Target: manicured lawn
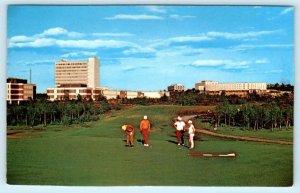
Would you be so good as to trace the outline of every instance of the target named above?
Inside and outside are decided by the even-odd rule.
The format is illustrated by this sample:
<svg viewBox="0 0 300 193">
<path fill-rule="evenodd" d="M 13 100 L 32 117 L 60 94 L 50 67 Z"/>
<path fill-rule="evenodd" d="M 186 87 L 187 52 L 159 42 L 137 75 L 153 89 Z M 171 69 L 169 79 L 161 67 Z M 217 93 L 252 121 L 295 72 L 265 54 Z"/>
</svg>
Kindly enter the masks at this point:
<svg viewBox="0 0 300 193">
<path fill-rule="evenodd" d="M 185 147 L 177 147 L 174 131 L 171 126 L 177 111 L 190 108 L 177 106 L 136 106 L 125 110 L 117 111 L 101 116 L 99 121 L 66 127 L 60 126 L 49 126 L 45 129 L 36 131 L 30 130 L 21 130 L 9 128 L 7 133 L 18 132 L 23 138 L 8 139 L 7 146 L 8 184 L 28 184 L 105 186 L 117 185 L 126 186 L 130 185 L 189 186 L 290 186 L 293 182 L 293 146 L 239 141 L 224 140 L 207 136 L 197 136 L 196 148 L 192 151 Z M 146 113 L 153 124 L 153 129 L 150 134 L 150 148 L 143 147 L 139 141 L 141 135 L 137 132 L 135 138 L 135 148 L 124 147 L 125 134 L 120 129 L 120 125 L 128 123 L 137 127 L 140 120 Z M 215 153 L 213 152 L 228 153 L 235 152 L 238 156 L 234 158 L 205 158 L 188 156 L 190 152 Z"/>
</svg>

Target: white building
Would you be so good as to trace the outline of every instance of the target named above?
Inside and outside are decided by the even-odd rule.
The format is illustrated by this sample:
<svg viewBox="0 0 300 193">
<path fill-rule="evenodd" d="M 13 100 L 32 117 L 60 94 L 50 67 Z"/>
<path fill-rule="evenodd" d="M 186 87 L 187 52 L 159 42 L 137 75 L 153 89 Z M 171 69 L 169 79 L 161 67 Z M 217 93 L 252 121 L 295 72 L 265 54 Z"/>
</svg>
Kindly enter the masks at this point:
<svg viewBox="0 0 300 193">
<path fill-rule="evenodd" d="M 78 84 L 86 85 L 86 87 L 89 87 L 94 88 L 99 87 L 99 67 L 100 63 L 98 59 L 96 57 L 88 58 L 88 60 L 86 61 L 72 61 L 62 60 L 55 63 L 55 83 L 57 87 L 62 87 L 63 85 Z"/>
<path fill-rule="evenodd" d="M 267 88 L 267 84 L 262 82 L 251 82 L 231 83 L 219 83 L 215 81 L 207 81 L 205 80 L 195 84 L 195 89 L 200 91 L 210 93 L 208 92 L 213 92 L 217 93 L 223 91 L 229 93 L 231 92 L 232 94 L 246 92 L 250 93 L 254 91 L 258 92 L 266 92 Z"/>
<path fill-rule="evenodd" d="M 184 89 L 184 85 L 180 84 L 173 84 L 169 86 L 168 87 L 168 91 L 173 92 L 183 92 L 185 88 Z"/>
<path fill-rule="evenodd" d="M 102 94 L 102 90 L 98 89 L 99 88 L 80 87 L 63 87 L 61 88 L 47 88 L 47 95 L 50 101 L 61 100 L 76 100 L 78 95 L 79 95 L 83 98 L 82 99 L 90 100 L 88 99 L 96 100 L 99 95 Z"/>
</svg>

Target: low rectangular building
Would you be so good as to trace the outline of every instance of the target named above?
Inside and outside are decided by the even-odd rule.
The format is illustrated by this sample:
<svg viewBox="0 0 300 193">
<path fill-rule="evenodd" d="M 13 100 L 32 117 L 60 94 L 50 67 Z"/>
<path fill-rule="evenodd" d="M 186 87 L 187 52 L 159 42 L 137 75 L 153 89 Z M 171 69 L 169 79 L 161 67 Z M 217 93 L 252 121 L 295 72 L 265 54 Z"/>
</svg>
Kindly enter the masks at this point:
<svg viewBox="0 0 300 193">
<path fill-rule="evenodd" d="M 201 81 L 200 83 L 196 83 L 195 85 L 195 89 L 200 91 L 201 92 L 205 93 L 220 94 L 224 91 L 226 95 L 234 95 L 232 94 L 239 95 L 244 95 L 248 93 L 256 92 L 258 93 L 262 93 L 267 91 L 267 84 L 262 82 L 251 82 L 231 83 L 219 83 L 215 81 Z"/>
<path fill-rule="evenodd" d="M 26 79 L 12 78 L 7 78 L 7 101 L 11 104 L 14 102 L 18 103 L 18 104 L 23 101 L 25 101 L 31 99 L 35 99 L 36 93 L 36 85 L 34 84 L 28 84 Z"/>
<path fill-rule="evenodd" d="M 47 90 L 47 94 L 48 98 L 50 101 L 61 100 L 77 100 L 78 95 L 80 95 L 82 99 L 91 100 L 89 99 L 96 100 L 97 94 L 96 94 L 94 89 L 86 87 L 64 87 L 62 88 L 48 88 Z"/>
<path fill-rule="evenodd" d="M 168 91 L 171 92 L 183 92 L 185 89 L 184 85 L 180 84 L 173 84 L 169 86 L 168 87 Z"/>
</svg>

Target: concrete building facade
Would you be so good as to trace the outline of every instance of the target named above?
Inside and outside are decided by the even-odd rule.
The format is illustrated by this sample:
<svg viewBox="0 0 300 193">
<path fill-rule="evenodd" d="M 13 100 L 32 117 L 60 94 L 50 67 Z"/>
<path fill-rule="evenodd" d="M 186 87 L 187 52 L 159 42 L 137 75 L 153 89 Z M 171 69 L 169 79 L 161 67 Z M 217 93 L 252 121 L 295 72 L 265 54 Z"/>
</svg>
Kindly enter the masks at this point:
<svg viewBox="0 0 300 193">
<path fill-rule="evenodd" d="M 60 100 L 76 100 L 79 94 L 82 98 L 83 99 L 88 100 L 93 99 L 91 100 L 96 100 L 99 95 L 102 94 L 102 90 L 96 88 L 84 87 L 64 87 L 60 88 L 47 88 L 47 95 L 49 100 L 51 101 Z"/>
<path fill-rule="evenodd" d="M 20 104 L 20 102 L 25 101 L 31 99 L 35 99 L 36 93 L 36 85 L 34 84 L 28 84 L 26 79 L 11 78 L 7 78 L 7 100 L 11 105 L 14 101 L 15 102 L 18 104 Z"/>
<path fill-rule="evenodd" d="M 55 81 L 56 87 L 61 87 L 65 84 L 80 84 L 85 85 L 92 88 L 99 87 L 99 67 L 100 63 L 98 59 L 95 57 L 91 58 L 87 58 L 89 59 L 86 61 L 72 61 L 62 60 L 55 63 Z"/>
<path fill-rule="evenodd" d="M 183 92 L 185 88 L 184 85 L 180 84 L 173 84 L 169 86 L 168 87 L 168 91 L 173 92 Z"/>
<path fill-rule="evenodd" d="M 221 92 L 225 91 L 225 94 L 229 95 L 233 94 L 242 95 L 253 92 L 262 93 L 267 91 L 267 84 L 262 82 L 254 82 L 230 83 L 219 83 L 215 81 L 209 81 L 205 80 L 195 84 L 195 89 L 200 91 L 201 92 L 217 94 L 221 94 Z"/>
<path fill-rule="evenodd" d="M 80 87 L 65 87 L 61 88 L 48 88 L 47 91 L 47 95 L 50 101 L 71 100 L 76 100 L 79 94 L 82 98 L 83 99 L 88 100 L 92 99 L 93 100 L 97 100 L 98 96 L 101 95 L 105 96 L 108 99 L 126 98 L 130 99 L 135 98 L 140 98 L 144 97 L 149 98 L 159 98 L 163 96 L 165 94 L 166 96 L 170 96 L 169 92 L 163 91 L 137 91 L 115 90 L 110 90 L 106 89 L 104 90 L 100 88 Z"/>
</svg>

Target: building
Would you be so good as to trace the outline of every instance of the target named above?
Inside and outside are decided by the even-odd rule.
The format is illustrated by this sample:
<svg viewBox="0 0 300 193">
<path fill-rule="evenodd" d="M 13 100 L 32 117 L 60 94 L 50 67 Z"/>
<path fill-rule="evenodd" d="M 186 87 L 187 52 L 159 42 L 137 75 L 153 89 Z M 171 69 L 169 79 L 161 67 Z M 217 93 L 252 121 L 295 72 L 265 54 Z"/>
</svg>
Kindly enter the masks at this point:
<svg viewBox="0 0 300 193">
<path fill-rule="evenodd" d="M 76 100 L 79 95 L 80 95 L 82 99 L 89 100 L 97 100 L 98 95 L 102 95 L 109 99 L 128 98 L 128 99 L 145 97 L 150 98 L 160 98 L 165 94 L 169 97 L 169 92 L 153 91 L 145 92 L 139 91 L 113 90 L 107 87 L 99 87 L 99 59 L 95 58 L 90 58 L 86 61 L 70 61 L 62 60 L 55 63 L 55 80 L 56 88 L 47 88 L 47 94 L 49 101 L 62 100 Z M 184 87 L 181 85 L 175 85 L 174 90 L 179 91 L 184 90 Z"/>
<path fill-rule="evenodd" d="M 25 101 L 31 99 L 35 99 L 36 93 L 36 85 L 34 84 L 28 84 L 26 79 L 11 78 L 7 78 L 7 100 L 11 105 L 14 101 L 15 102 L 18 104 L 20 104 L 20 102 Z"/>
<path fill-rule="evenodd" d="M 163 95 L 170 96 L 170 93 L 165 91 L 137 91 L 115 90 L 111 90 L 99 88 L 81 87 L 64 87 L 60 88 L 48 88 L 47 91 L 47 95 L 50 101 L 54 101 L 59 100 L 57 101 L 66 100 L 76 100 L 78 96 L 79 95 L 80 95 L 82 99 L 88 100 L 92 99 L 93 100 L 97 100 L 98 96 L 101 95 L 105 96 L 108 99 L 116 99 L 121 98 L 119 99 L 125 98 L 129 99 L 136 98 L 140 98 L 144 97 L 149 98 L 159 98 L 163 96 Z"/>
<path fill-rule="evenodd" d="M 180 84 L 173 84 L 169 86 L 168 87 L 168 91 L 171 92 L 183 92 L 185 88 L 184 89 L 184 85 Z"/>
<path fill-rule="evenodd" d="M 205 80 L 195 84 L 195 89 L 198 90 L 203 93 L 214 94 L 220 94 L 223 92 L 227 95 L 237 95 L 244 96 L 250 93 L 256 92 L 257 93 L 263 93 L 267 91 L 267 84 L 262 82 L 254 82 L 230 83 L 219 83 L 215 81 L 209 81 Z"/>
<path fill-rule="evenodd" d="M 65 87 L 65 85 L 71 84 L 86 85 L 86 87 L 94 88 L 99 87 L 99 67 L 100 63 L 98 59 L 96 57 L 88 58 L 88 60 L 86 61 L 72 61 L 62 60 L 55 63 L 55 81 L 56 87 Z"/>
<path fill-rule="evenodd" d="M 102 95 L 102 90 L 98 89 L 99 88 L 81 87 L 61 87 L 59 88 L 47 88 L 47 94 L 48 98 L 50 101 L 61 100 L 77 100 L 77 97 L 80 95 L 82 99 L 88 100 L 92 99 L 93 100 L 97 100 L 97 98 L 101 93 Z"/>
</svg>

